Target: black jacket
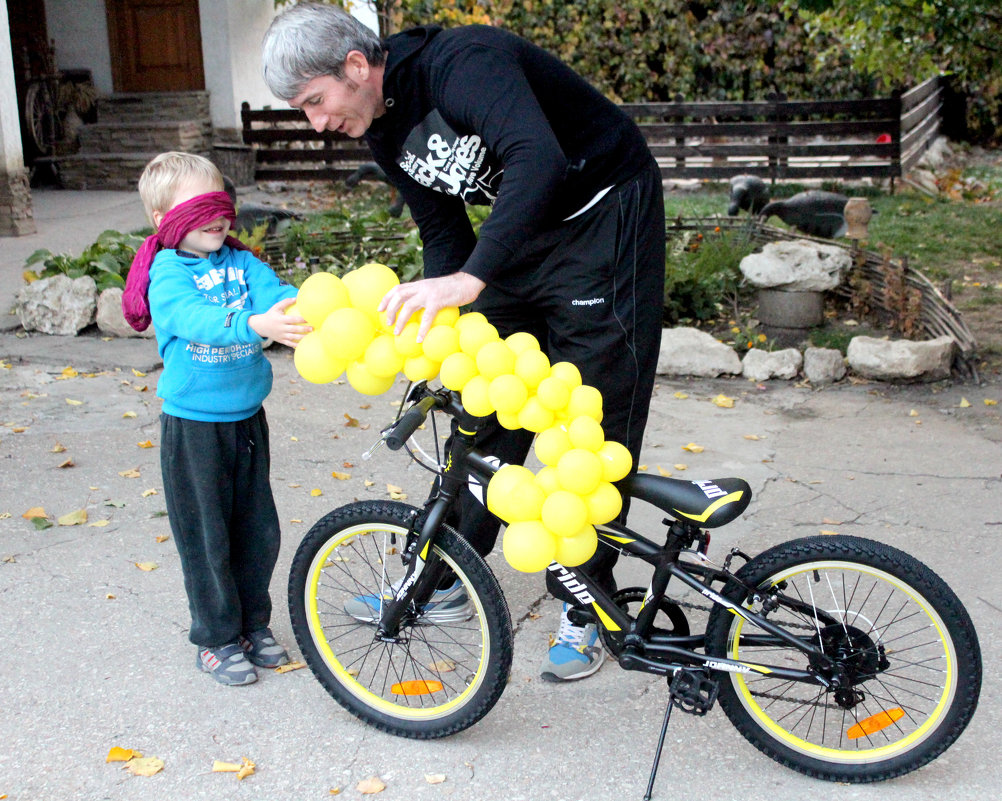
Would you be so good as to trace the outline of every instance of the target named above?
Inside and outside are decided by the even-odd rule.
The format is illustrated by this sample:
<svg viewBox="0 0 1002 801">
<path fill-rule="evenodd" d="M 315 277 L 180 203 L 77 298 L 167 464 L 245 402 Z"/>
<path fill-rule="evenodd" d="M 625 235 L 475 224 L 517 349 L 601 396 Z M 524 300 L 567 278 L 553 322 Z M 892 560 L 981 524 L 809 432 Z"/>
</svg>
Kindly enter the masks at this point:
<svg viewBox="0 0 1002 801">
<path fill-rule="evenodd" d="M 469 26 L 445 30 L 435 27 L 414 28 L 388 38 L 383 90 L 387 113 L 374 120 L 365 137 L 378 163 L 403 195 L 421 232 L 426 277 L 434 277 L 462 269 L 490 283 L 521 245 L 542 228 L 555 225 L 587 204 L 600 190 L 626 180 L 650 162 L 651 154 L 637 126 L 616 106 L 555 57 L 511 33 L 489 26 Z M 493 204 L 493 211 L 475 238 L 463 204 Z"/>
</svg>

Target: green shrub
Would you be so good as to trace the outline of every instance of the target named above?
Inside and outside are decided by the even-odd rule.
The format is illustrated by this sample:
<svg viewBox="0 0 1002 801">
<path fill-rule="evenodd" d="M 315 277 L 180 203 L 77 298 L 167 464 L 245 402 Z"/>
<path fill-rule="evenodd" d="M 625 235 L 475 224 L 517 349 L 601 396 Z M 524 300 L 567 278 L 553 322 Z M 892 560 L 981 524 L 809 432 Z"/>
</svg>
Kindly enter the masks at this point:
<svg viewBox="0 0 1002 801">
<path fill-rule="evenodd" d="M 726 304 L 736 305 L 741 275 L 739 267 L 741 259 L 756 248 L 744 231 L 736 230 L 723 231 L 715 227 L 703 229 L 698 228 L 679 231 L 670 230 L 666 255 L 666 273 L 664 297 L 664 322 L 669 325 L 706 322 L 720 317 Z"/>
<path fill-rule="evenodd" d="M 38 249 L 26 260 L 26 267 L 40 264 L 41 268 L 25 270 L 24 277 L 29 281 L 64 274 L 73 279 L 89 275 L 96 281 L 98 291 L 114 287 L 124 288 L 126 275 L 137 250 L 143 244 L 144 236 L 139 234 L 125 234 L 112 230 L 106 230 L 78 258 L 65 254 L 54 254 L 46 249 Z"/>
</svg>

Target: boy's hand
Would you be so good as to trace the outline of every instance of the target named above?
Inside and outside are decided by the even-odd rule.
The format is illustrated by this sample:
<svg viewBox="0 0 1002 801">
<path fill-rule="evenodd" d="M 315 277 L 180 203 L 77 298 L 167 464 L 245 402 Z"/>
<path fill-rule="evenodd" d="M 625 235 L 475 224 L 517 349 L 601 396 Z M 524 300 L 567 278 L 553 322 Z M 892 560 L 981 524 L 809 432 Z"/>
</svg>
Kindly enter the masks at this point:
<svg viewBox="0 0 1002 801">
<path fill-rule="evenodd" d="M 265 339 L 271 339 L 294 349 L 303 337 L 313 330 L 302 317 L 296 314 L 288 315 L 284 311 L 295 302 L 295 298 L 287 298 L 277 303 L 265 313 L 251 316 L 247 321 L 250 328 Z"/>
</svg>

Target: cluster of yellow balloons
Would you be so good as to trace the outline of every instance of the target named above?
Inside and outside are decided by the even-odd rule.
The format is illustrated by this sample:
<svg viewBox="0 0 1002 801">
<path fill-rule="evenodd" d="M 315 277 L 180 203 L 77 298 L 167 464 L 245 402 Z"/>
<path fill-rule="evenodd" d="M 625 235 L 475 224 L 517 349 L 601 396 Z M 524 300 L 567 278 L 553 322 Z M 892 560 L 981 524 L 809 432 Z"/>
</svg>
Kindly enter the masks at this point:
<svg viewBox="0 0 1002 801">
<path fill-rule="evenodd" d="M 598 544 L 594 526 L 614 520 L 622 509 L 622 498 L 613 483 L 629 474 L 633 458 L 622 444 L 605 440 L 602 425 L 602 397 L 599 389 L 583 384 L 579 369 L 569 362 L 551 363 L 534 336 L 520 331 L 504 339 L 480 312 L 461 314 L 454 308 L 440 310 L 422 343 L 416 342 L 420 316 L 413 317 L 398 336 L 376 310 L 383 296 L 400 281 L 390 267 L 369 263 L 339 278 L 329 273 L 315 273 L 305 280 L 289 313 L 298 313 L 314 328 L 295 348 L 295 365 L 302 378 L 315 383 L 332 382 L 344 372 L 350 385 L 362 394 L 377 395 L 389 390 L 400 371 L 411 381 L 439 379 L 446 388 L 459 392 L 465 409 L 477 417 L 496 413 L 500 425 L 511 430 L 524 428 L 537 434 L 533 451 L 544 466 L 537 474 L 519 465 L 505 465 L 488 482 L 487 508 L 508 523 L 503 540 L 503 554 L 514 568 L 527 572 L 542 570 L 555 560 L 567 566 L 579 565 L 592 556 Z"/>
</svg>

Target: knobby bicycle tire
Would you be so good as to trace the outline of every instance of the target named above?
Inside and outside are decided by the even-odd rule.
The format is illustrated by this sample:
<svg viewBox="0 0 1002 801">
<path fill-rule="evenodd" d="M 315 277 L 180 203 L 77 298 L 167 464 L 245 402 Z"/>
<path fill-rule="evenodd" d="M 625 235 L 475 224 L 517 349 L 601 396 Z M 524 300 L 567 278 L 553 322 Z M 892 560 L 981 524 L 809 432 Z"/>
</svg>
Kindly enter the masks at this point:
<svg viewBox="0 0 1002 801">
<path fill-rule="evenodd" d="M 462 584 L 470 603 L 457 611 L 416 614 L 406 621 L 395 643 L 375 639 L 380 602 L 406 571 L 399 555 L 404 549 L 407 533 L 418 510 L 406 504 L 390 502 L 359 502 L 335 510 L 316 523 L 300 544 L 291 567 L 289 585 L 290 616 L 297 642 L 313 674 L 336 701 L 363 721 L 391 734 L 420 740 L 448 736 L 474 724 L 490 711 L 502 694 L 510 673 L 513 649 L 510 614 L 500 586 L 487 564 L 451 527 L 441 526 L 427 560 L 430 568 L 440 559 Z M 358 610 L 371 609 L 368 618 Z"/>
<path fill-rule="evenodd" d="M 759 591 L 751 595 L 733 583 L 725 593 L 760 614 L 769 589 L 781 584 L 778 607 L 764 614 L 767 619 L 839 656 L 839 662 L 854 679 L 850 691 L 843 690 L 840 698 L 822 686 L 784 680 L 754 670 L 722 674 L 719 697 L 722 709 L 741 734 L 763 753 L 799 772 L 826 780 L 862 783 L 883 780 L 915 770 L 938 756 L 960 736 L 976 709 L 983 669 L 977 636 L 967 610 L 946 583 L 923 563 L 893 547 L 847 535 L 799 539 L 771 548 L 745 564 L 736 576 Z M 707 628 L 707 652 L 753 664 L 773 664 L 802 670 L 809 667 L 807 655 L 789 644 L 749 641 L 762 630 L 719 606 L 713 609 Z"/>
</svg>

